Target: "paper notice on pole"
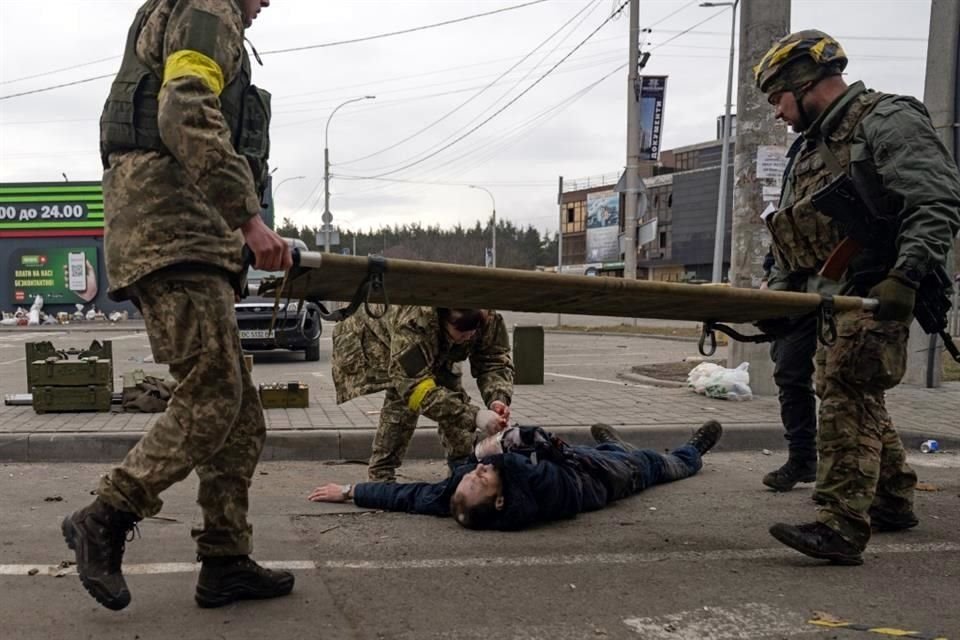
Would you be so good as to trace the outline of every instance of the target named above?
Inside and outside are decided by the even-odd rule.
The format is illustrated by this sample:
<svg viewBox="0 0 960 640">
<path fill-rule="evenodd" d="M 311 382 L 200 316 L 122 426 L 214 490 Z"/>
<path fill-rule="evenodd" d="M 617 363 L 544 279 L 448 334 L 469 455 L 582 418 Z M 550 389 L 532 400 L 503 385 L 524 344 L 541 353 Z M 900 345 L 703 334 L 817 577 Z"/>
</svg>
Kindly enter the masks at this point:
<svg viewBox="0 0 960 640">
<path fill-rule="evenodd" d="M 756 174 L 758 179 L 781 179 L 786 166 L 786 147 L 775 145 L 762 145 L 757 147 Z"/>
<path fill-rule="evenodd" d="M 766 221 L 769 216 L 777 210 L 771 202 L 764 210 L 760 215 L 762 220 Z"/>
<path fill-rule="evenodd" d="M 767 202 L 774 203 L 779 201 L 780 194 L 781 188 L 778 186 L 762 186 L 762 198 L 763 202 Z"/>
</svg>

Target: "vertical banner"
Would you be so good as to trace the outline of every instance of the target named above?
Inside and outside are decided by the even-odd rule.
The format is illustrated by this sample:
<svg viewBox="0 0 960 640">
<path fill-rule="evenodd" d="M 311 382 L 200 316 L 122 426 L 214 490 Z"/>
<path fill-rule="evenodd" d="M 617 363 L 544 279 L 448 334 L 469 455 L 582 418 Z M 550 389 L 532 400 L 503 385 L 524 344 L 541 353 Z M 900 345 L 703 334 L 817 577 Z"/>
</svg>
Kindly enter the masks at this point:
<svg viewBox="0 0 960 640">
<path fill-rule="evenodd" d="M 641 84 L 640 91 L 639 110 L 641 142 L 640 147 L 640 159 L 657 161 L 659 155 L 660 143 L 667 76 L 643 76 L 639 79 Z"/>
<path fill-rule="evenodd" d="M 619 238 L 619 194 L 613 191 L 607 191 L 587 194 L 586 249 L 587 262 L 612 262 L 620 259 Z"/>
</svg>

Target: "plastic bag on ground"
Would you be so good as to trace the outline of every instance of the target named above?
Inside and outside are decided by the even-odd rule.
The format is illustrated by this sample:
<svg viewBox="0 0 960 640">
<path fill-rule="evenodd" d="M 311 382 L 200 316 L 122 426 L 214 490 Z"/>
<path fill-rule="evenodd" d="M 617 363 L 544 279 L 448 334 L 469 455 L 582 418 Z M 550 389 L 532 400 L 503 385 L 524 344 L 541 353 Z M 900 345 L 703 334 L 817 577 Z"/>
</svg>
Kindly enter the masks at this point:
<svg viewBox="0 0 960 640">
<path fill-rule="evenodd" d="M 37 295 L 28 314 L 28 320 L 27 324 L 31 326 L 39 325 L 41 321 L 40 316 L 44 302 L 42 296 Z"/>
<path fill-rule="evenodd" d="M 749 363 L 744 362 L 734 369 L 727 368 L 711 363 L 703 363 L 694 368 L 688 375 L 688 383 L 696 392 L 713 398 L 738 401 L 752 399 L 753 395 L 749 383 Z"/>
</svg>

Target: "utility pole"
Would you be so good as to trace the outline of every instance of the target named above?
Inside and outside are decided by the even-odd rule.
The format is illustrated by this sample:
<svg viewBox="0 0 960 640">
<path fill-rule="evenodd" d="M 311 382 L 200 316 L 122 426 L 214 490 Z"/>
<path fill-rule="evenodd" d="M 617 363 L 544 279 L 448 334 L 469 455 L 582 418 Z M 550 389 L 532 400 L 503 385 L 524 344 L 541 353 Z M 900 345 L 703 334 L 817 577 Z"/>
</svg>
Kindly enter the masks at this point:
<svg viewBox="0 0 960 640">
<path fill-rule="evenodd" d="M 329 148 L 329 133 L 330 123 L 333 117 L 339 109 L 346 105 L 356 102 L 375 99 L 375 96 L 369 95 L 347 100 L 341 103 L 334 108 L 329 115 L 326 122 L 324 137 L 324 212 L 321 218 L 323 224 L 322 228 L 324 235 L 324 251 L 329 253 L 331 245 L 331 236 L 333 229 L 331 224 L 332 220 L 332 214 L 329 207 L 330 199 L 330 171 Z"/>
<path fill-rule="evenodd" d="M 763 188 L 779 187 L 780 176 L 758 178 L 758 151 L 760 147 L 781 147 L 786 152 L 787 128 L 775 120 L 773 110 L 754 84 L 752 68 L 777 40 L 790 32 L 790 0 L 740 0 L 740 11 L 737 113 L 738 122 L 735 147 L 734 184 L 732 220 L 731 261 L 728 281 L 735 287 L 758 288 L 763 274 L 762 263 L 770 243 L 770 236 L 760 215 L 764 206 Z M 759 395 L 776 394 L 768 345 L 755 345 L 730 341 L 728 366 L 733 367 L 744 361 L 750 362 L 751 388 Z"/>
<path fill-rule="evenodd" d="M 557 274 L 561 276 L 562 272 L 563 229 L 564 219 L 565 213 L 563 203 L 563 176 L 558 177 L 558 189 L 557 202 L 559 214 L 558 235 Z M 557 327 L 562 326 L 561 321 L 561 314 L 557 313 Z"/>
<path fill-rule="evenodd" d="M 640 185 L 640 142 L 639 119 L 639 95 L 640 91 L 639 72 L 639 0 L 630 0 L 629 61 L 627 108 L 627 151 L 625 180 L 624 255 L 624 279 L 636 279 L 637 269 L 637 256 L 636 237 L 638 204 L 641 190 Z"/>
<path fill-rule="evenodd" d="M 955 0 L 932 0 L 926 63 L 926 78 L 923 101 L 930 114 L 932 123 L 941 141 L 952 154 L 955 160 L 960 161 L 960 105 L 957 98 L 960 91 L 960 4 Z M 907 370 L 903 379 L 903 383 L 931 388 L 942 387 L 942 343 L 937 335 L 927 335 L 914 320 L 909 336 Z M 948 257 L 947 272 L 952 274 L 954 268 L 953 255 Z M 954 249 L 956 253 L 958 242 L 955 238 Z"/>
<path fill-rule="evenodd" d="M 728 172 L 729 168 L 729 147 L 731 132 L 731 119 L 734 54 L 736 27 L 737 8 L 739 0 L 731 2 L 701 2 L 700 7 L 730 6 L 732 18 L 725 111 L 722 136 L 721 164 L 713 261 L 712 282 L 717 283 L 722 282 L 725 240 Z"/>
</svg>

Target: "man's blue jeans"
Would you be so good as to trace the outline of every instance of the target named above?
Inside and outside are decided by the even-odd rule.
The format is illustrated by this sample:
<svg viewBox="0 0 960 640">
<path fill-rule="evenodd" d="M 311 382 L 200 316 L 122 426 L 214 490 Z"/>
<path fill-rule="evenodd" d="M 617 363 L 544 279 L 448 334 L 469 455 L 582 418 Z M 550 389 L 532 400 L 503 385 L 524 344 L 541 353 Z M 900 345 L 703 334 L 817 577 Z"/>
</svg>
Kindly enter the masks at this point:
<svg viewBox="0 0 960 640">
<path fill-rule="evenodd" d="M 585 470 L 590 476 L 603 484 L 607 491 L 607 503 L 612 502 L 640 492 L 649 487 L 686 478 L 696 474 L 702 467 L 702 460 L 699 451 L 691 445 L 684 445 L 665 455 L 650 449 L 643 449 L 628 451 L 617 443 L 604 443 L 594 447 L 576 446 L 572 448 L 576 456 L 584 462 Z"/>
</svg>

